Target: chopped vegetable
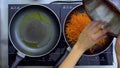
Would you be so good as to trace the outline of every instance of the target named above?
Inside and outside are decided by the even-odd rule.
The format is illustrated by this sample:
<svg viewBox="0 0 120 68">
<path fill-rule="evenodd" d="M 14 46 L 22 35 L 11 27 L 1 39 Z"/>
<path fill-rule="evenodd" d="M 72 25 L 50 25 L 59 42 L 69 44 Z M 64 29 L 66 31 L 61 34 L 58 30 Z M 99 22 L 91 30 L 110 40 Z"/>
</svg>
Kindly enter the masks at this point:
<svg viewBox="0 0 120 68">
<path fill-rule="evenodd" d="M 69 20 L 66 21 L 67 25 L 66 23 L 66 27 L 65 32 L 69 42 L 73 44 L 75 44 L 79 36 L 79 35 L 82 31 L 91 21 L 91 20 L 86 13 L 82 13 L 76 12 L 72 14 Z M 101 46 L 105 43 L 106 39 L 104 38 L 103 38 L 97 43 L 95 43 L 99 46 Z M 90 48 L 90 52 L 93 53 L 94 51 L 94 49 L 92 48 Z"/>
</svg>

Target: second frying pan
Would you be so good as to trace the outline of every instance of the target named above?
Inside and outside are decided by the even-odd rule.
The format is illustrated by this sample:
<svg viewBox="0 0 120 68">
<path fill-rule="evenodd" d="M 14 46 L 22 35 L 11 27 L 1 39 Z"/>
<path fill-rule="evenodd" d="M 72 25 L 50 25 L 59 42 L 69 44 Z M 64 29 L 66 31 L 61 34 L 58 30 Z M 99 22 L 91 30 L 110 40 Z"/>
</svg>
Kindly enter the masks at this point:
<svg viewBox="0 0 120 68">
<path fill-rule="evenodd" d="M 66 26 L 69 22 L 68 21 L 71 17 L 71 16 L 74 12 L 85 13 L 85 10 L 83 5 L 79 5 L 75 7 L 67 14 L 67 15 L 64 21 L 64 26 L 63 30 L 64 36 L 65 39 L 67 44 L 68 44 L 68 48 L 66 49 L 65 53 L 61 59 L 60 58 L 60 62 L 59 60 L 55 67 L 56 68 L 60 65 L 69 53 L 74 45 L 74 43 L 71 43 L 67 37 L 66 32 L 66 30 L 67 26 Z M 101 46 L 103 47 L 95 46 L 94 49 L 94 53 L 92 53 L 88 50 L 83 54 L 86 56 L 94 56 L 104 52 L 106 50 L 111 46 L 113 38 L 112 36 L 109 36 L 108 35 L 107 40 L 104 45 Z M 78 23 L 78 25 L 79 25 L 79 24 Z"/>
<path fill-rule="evenodd" d="M 17 12 L 15 14 L 11 20 L 10 24 L 9 25 L 9 34 L 10 40 L 18 52 L 18 57 L 17 55 L 16 60 L 13 64 L 11 68 L 15 68 L 17 64 L 18 64 L 20 60 L 26 56 L 33 57 L 39 57 L 43 56 L 47 54 L 55 48 L 60 38 L 61 34 L 60 23 L 58 18 L 56 14 L 49 8 L 43 5 L 29 5 L 27 6 L 26 6 L 22 8 Z"/>
</svg>

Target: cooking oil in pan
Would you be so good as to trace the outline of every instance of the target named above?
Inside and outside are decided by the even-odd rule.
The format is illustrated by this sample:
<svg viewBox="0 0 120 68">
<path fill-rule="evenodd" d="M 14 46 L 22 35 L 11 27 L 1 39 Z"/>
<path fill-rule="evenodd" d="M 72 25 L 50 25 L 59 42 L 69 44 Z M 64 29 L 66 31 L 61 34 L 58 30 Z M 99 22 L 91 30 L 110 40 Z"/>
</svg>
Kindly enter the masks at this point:
<svg viewBox="0 0 120 68">
<path fill-rule="evenodd" d="M 20 29 L 19 27 L 20 35 L 22 38 L 22 42 L 26 45 L 30 47 L 36 48 L 40 47 L 44 47 L 42 46 L 47 43 L 50 39 L 50 35 L 51 29 L 49 28 L 51 28 L 50 24 L 51 26 L 49 18 L 45 15 L 39 12 L 32 12 L 30 13 L 25 15 L 22 20 L 20 24 Z"/>
</svg>

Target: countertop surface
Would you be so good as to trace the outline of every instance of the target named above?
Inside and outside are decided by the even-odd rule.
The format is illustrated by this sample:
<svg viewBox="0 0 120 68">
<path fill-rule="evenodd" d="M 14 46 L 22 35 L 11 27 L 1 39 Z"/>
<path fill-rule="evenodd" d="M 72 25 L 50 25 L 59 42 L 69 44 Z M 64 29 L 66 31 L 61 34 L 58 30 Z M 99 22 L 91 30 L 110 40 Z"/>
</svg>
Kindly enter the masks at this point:
<svg viewBox="0 0 120 68">
<path fill-rule="evenodd" d="M 0 68 L 8 68 L 9 67 L 8 64 L 8 11 L 7 13 L 8 9 L 8 4 L 41 4 L 39 3 L 44 4 L 42 3 L 46 4 L 49 3 L 53 1 L 57 1 L 55 0 L 35 0 L 37 1 L 33 0 L 23 0 L 25 1 L 21 0 L 0 0 L 1 1 L 0 4 L 1 2 L 0 6 L 1 10 L 1 14 L 0 17 L 1 15 L 0 31 L 1 29 L 0 34 Z M 115 49 L 113 46 L 113 55 L 114 59 L 113 64 L 112 66 L 77 66 L 74 68 L 117 68 L 117 63 L 115 51 Z M 27 66 L 25 67 L 17 67 L 20 68 L 52 68 L 52 66 L 47 67 L 45 66 L 37 67 L 39 66 Z M 116 40 L 115 38 L 113 41 L 113 44 L 115 44 Z M 62 1 L 64 0 L 60 0 Z"/>
</svg>

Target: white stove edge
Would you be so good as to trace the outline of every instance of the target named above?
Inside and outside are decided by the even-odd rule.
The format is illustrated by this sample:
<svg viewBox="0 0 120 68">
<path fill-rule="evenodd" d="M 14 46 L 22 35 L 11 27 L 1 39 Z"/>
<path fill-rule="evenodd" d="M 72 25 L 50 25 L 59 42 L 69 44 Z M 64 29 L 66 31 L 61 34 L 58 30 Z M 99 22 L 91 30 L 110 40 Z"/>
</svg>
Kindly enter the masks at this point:
<svg viewBox="0 0 120 68">
<path fill-rule="evenodd" d="M 36 4 L 40 4 L 39 2 L 35 2 L 33 3 L 33 1 L 31 0 L 24 0 L 24 3 L 23 0 L 1 0 L 1 6 L 0 4 L 1 8 L 1 16 L 2 16 L 1 20 L 2 18 L 1 23 L 1 38 L 0 36 L 1 40 L 0 38 L 1 43 L 0 44 L 1 45 L 0 52 L 1 52 L 0 55 L 1 53 L 0 57 L 0 61 L 2 62 L 0 66 L 0 68 L 8 68 L 8 24 L 7 26 L 8 22 L 8 4 Z M 77 66 L 74 68 L 117 68 L 117 62 L 116 58 L 115 47 L 113 47 L 113 56 L 114 58 L 113 65 L 109 66 Z M 52 66 L 46 67 L 48 66 L 27 66 L 23 67 L 21 66 L 17 68 L 52 68 Z M 53 1 L 57 1 L 55 0 L 40 0 L 43 1 L 41 3 L 42 5 L 42 3 L 46 4 L 52 2 Z M 116 40 L 114 37 L 113 44 L 115 44 Z M 58 1 L 62 1 L 64 0 L 60 0 Z M 76 0 L 72 0 L 74 1 Z"/>
</svg>

